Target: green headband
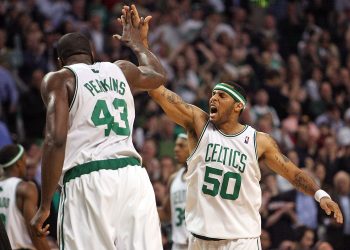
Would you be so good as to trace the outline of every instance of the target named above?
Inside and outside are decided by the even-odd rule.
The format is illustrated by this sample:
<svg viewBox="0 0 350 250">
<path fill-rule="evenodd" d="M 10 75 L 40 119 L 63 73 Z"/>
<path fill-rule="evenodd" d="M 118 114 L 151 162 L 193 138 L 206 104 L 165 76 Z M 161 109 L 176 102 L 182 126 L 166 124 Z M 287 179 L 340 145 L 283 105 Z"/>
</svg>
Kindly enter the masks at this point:
<svg viewBox="0 0 350 250">
<path fill-rule="evenodd" d="M 187 141 L 188 137 L 187 134 L 183 133 L 179 133 L 181 134 L 178 134 L 177 139 L 181 138 L 182 139 L 186 139 Z"/>
<path fill-rule="evenodd" d="M 217 83 L 213 89 L 214 90 L 220 90 L 225 92 L 231 96 L 234 100 L 242 103 L 245 109 L 246 105 L 246 101 L 244 97 L 237 91 L 231 86 L 225 83 Z"/>
<path fill-rule="evenodd" d="M 19 151 L 11 160 L 6 163 L 2 164 L 0 164 L 0 167 L 5 168 L 11 166 L 15 163 L 23 156 L 24 150 L 23 146 L 18 144 Z"/>
</svg>

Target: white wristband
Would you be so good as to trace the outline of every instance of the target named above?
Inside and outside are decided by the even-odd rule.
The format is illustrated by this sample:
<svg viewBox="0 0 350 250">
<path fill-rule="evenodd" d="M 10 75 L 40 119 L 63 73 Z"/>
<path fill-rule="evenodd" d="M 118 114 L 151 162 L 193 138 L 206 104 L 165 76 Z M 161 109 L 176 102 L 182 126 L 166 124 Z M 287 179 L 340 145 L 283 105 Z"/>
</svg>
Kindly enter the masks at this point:
<svg viewBox="0 0 350 250">
<path fill-rule="evenodd" d="M 315 192 L 314 197 L 317 202 L 320 202 L 321 199 L 325 197 L 331 198 L 329 194 L 323 190 L 321 189 L 319 189 L 319 190 Z"/>
</svg>

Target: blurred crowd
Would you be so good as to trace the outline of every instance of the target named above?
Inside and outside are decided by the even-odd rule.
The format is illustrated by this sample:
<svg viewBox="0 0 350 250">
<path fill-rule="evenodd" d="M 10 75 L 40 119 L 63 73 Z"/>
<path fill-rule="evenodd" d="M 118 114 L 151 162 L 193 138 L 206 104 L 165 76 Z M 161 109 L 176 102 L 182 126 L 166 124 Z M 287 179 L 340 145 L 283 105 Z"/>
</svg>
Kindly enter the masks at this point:
<svg viewBox="0 0 350 250">
<path fill-rule="evenodd" d="M 242 85 L 248 93 L 248 106 L 242 114 L 241 121 L 259 130 L 270 134 L 276 139 L 285 155 L 315 178 L 320 186 L 330 194 L 339 203 L 345 218 L 343 225 L 337 225 L 332 217 L 325 216 L 314 199 L 297 191 L 283 178 L 274 174 L 261 164 L 263 199 L 261 210 L 263 229 L 261 239 L 263 249 L 350 249 L 350 0 L 302 0 L 298 1 L 278 0 L 208 0 L 202 1 L 180 0 L 140 0 L 135 2 L 142 16 L 152 15 L 149 38 L 150 48 L 158 57 L 167 71 L 168 87 L 176 92 L 186 101 L 207 110 L 212 88 L 217 82 L 234 81 Z M 121 27 L 116 21 L 124 2 L 116 0 L 0 0 L 0 147 L 11 142 L 24 143 L 28 154 L 27 178 L 36 182 L 40 189 L 40 172 L 41 148 L 45 123 L 45 108 L 40 97 L 40 84 L 46 72 L 57 70 L 55 45 L 61 35 L 69 32 L 80 31 L 92 40 L 96 61 L 112 61 L 124 59 L 137 63 L 137 59 L 128 48 L 111 37 L 116 33 L 121 33 Z M 161 204 L 167 192 L 166 184 L 169 177 L 176 169 L 173 150 L 176 135 L 183 130 L 170 121 L 146 93 L 136 93 L 135 97 L 136 117 L 134 132 L 134 141 L 154 186 L 157 203 Z M 171 232 L 165 222 L 162 231 L 165 250 L 171 246 Z M 51 235 L 55 239 L 55 229 Z"/>
</svg>

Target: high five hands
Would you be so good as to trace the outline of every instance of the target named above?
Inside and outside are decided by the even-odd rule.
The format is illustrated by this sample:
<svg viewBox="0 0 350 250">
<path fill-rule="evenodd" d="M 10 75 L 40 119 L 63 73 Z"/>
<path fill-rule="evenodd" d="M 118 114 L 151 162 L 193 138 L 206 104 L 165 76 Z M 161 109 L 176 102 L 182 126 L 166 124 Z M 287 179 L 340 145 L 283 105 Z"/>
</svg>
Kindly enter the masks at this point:
<svg viewBox="0 0 350 250">
<path fill-rule="evenodd" d="M 131 5 L 131 9 L 129 6 L 124 6 L 122 10 L 122 14 L 120 18 L 118 18 L 119 23 L 121 23 L 123 27 L 122 35 L 117 34 L 113 35 L 113 38 L 118 39 L 123 42 L 129 46 L 137 46 L 142 44 L 148 48 L 148 43 L 147 38 L 149 26 L 148 24 L 152 17 L 148 15 L 146 18 L 140 17 L 136 8 L 135 5 Z"/>
</svg>

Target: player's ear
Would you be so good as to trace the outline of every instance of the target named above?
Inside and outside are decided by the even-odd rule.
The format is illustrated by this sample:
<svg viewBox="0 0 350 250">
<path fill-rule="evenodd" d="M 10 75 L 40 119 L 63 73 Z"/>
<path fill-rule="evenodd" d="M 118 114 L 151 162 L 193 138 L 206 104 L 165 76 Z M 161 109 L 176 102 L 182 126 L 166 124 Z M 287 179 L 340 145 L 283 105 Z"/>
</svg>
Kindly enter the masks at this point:
<svg viewBox="0 0 350 250">
<path fill-rule="evenodd" d="M 240 112 L 244 109 L 244 107 L 243 103 L 239 102 L 235 103 L 235 111 Z"/>
</svg>

